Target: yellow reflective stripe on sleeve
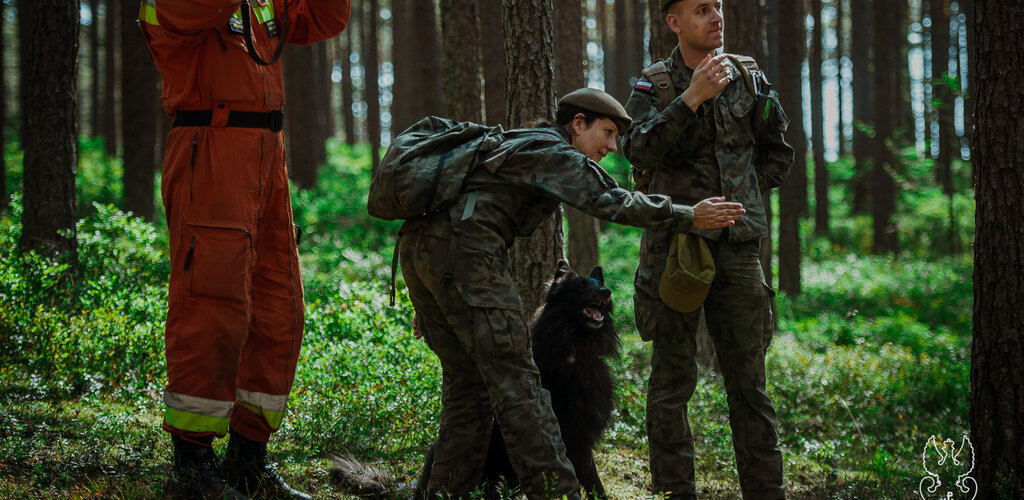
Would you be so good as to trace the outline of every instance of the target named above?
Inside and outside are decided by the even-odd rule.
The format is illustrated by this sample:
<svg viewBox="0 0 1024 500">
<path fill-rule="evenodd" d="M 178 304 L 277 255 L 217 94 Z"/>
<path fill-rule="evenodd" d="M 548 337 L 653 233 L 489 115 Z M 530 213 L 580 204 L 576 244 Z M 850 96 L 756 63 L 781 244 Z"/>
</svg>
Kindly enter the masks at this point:
<svg viewBox="0 0 1024 500">
<path fill-rule="evenodd" d="M 212 432 L 218 435 L 223 435 L 227 433 L 229 427 L 230 417 L 213 417 L 181 411 L 169 407 L 166 408 L 164 417 L 167 424 L 172 427 L 179 429 L 195 432 Z"/>
<path fill-rule="evenodd" d="M 256 5 L 252 5 L 259 0 L 253 0 L 250 4 L 251 7 L 256 16 L 257 20 L 260 24 L 265 23 L 274 18 L 273 1 L 268 1 L 264 6 Z M 235 11 L 232 17 L 240 19 L 241 17 L 241 8 Z"/>
<path fill-rule="evenodd" d="M 156 14 L 155 3 L 153 0 L 146 0 L 141 3 L 140 8 L 139 20 L 149 24 L 158 26 L 159 24 Z"/>
<path fill-rule="evenodd" d="M 237 389 L 236 394 L 237 402 L 255 414 L 263 417 L 272 429 L 278 429 L 280 426 L 287 412 L 287 395 L 272 395 L 263 393 L 253 392 Z"/>
</svg>

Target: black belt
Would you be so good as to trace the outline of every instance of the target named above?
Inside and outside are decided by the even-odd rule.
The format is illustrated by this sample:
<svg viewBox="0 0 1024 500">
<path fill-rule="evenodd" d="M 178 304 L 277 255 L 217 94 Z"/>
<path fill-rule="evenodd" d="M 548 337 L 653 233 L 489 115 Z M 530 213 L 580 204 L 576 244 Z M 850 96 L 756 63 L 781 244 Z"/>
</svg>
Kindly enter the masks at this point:
<svg viewBox="0 0 1024 500">
<path fill-rule="evenodd" d="M 229 111 L 226 127 L 258 128 L 267 129 L 274 131 L 281 131 L 283 124 L 283 112 L 278 110 L 266 112 L 259 112 L 237 111 Z M 176 112 L 176 116 L 173 127 L 191 126 L 211 126 L 214 110 L 180 110 Z"/>
</svg>

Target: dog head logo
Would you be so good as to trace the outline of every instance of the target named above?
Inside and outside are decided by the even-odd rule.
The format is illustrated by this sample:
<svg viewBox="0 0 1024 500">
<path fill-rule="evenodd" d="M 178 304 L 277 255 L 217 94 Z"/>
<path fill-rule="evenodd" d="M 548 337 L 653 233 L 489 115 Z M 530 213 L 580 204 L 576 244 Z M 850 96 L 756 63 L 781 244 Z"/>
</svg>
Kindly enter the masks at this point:
<svg viewBox="0 0 1024 500">
<path fill-rule="evenodd" d="M 928 440 L 922 454 L 923 465 L 926 475 L 919 484 L 918 494 L 922 500 L 930 500 L 962 498 L 972 500 L 976 497 L 978 489 L 975 481 L 970 475 L 974 467 L 974 453 L 973 446 L 967 436 L 964 436 L 958 449 L 952 439 L 939 440 L 936 436 L 932 435 Z"/>
</svg>

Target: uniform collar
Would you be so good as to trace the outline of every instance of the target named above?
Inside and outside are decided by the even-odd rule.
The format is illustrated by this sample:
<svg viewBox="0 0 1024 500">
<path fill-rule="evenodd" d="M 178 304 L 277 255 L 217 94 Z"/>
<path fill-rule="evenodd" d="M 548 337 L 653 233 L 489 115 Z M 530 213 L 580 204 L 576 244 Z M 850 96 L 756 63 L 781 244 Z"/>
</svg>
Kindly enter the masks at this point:
<svg viewBox="0 0 1024 500">
<path fill-rule="evenodd" d="M 692 79 L 694 71 L 686 66 L 683 61 L 678 45 L 673 50 L 669 59 L 669 72 L 672 80 L 678 88 L 684 89 L 688 87 Z"/>
</svg>

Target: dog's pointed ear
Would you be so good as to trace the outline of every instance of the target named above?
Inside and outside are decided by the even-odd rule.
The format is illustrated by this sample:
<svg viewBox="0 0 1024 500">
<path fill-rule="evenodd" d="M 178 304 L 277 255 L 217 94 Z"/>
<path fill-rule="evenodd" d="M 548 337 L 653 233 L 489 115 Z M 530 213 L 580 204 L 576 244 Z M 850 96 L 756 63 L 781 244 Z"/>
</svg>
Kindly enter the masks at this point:
<svg viewBox="0 0 1024 500">
<path fill-rule="evenodd" d="M 603 285 L 604 284 L 603 271 L 602 266 L 597 266 L 593 268 L 590 274 L 590 277 L 596 280 Z"/>
<path fill-rule="evenodd" d="M 560 259 L 556 265 L 554 280 L 559 280 L 569 275 L 573 274 L 573 272 L 566 260 Z"/>
</svg>

